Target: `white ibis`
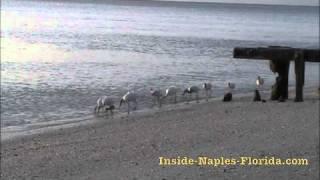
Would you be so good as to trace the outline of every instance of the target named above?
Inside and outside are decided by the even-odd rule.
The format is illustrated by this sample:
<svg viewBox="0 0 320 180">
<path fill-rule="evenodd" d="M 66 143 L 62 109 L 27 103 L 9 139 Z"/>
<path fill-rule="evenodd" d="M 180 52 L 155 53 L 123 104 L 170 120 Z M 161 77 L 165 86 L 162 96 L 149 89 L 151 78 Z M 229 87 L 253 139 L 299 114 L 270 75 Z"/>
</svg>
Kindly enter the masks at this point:
<svg viewBox="0 0 320 180">
<path fill-rule="evenodd" d="M 177 88 L 174 86 L 169 87 L 167 90 L 166 88 L 165 95 L 164 97 L 163 95 L 163 99 L 168 97 L 169 96 L 173 96 L 174 98 L 174 103 L 177 103 Z"/>
<path fill-rule="evenodd" d="M 120 108 L 123 103 L 127 103 L 127 111 L 129 115 L 130 113 L 130 109 L 131 103 L 134 103 L 135 105 L 134 109 L 137 109 L 137 95 L 133 92 L 130 91 L 128 92 L 121 98 L 119 108 Z"/>
<path fill-rule="evenodd" d="M 211 98 L 212 92 L 212 84 L 210 83 L 204 83 L 203 86 L 204 91 L 205 90 L 206 96 L 206 100 L 207 102 L 210 96 Z"/>
<path fill-rule="evenodd" d="M 196 86 L 192 86 L 184 90 L 183 95 L 188 94 L 189 94 L 191 98 L 192 94 L 195 94 L 196 96 L 196 101 L 199 102 L 199 91 L 200 89 Z"/>
<path fill-rule="evenodd" d="M 256 80 L 256 84 L 258 88 L 263 86 L 264 82 L 264 79 L 259 76 L 258 76 Z"/>
<path fill-rule="evenodd" d="M 105 111 L 110 111 L 112 115 L 113 113 L 114 108 L 115 110 L 114 102 L 115 101 L 111 98 L 107 96 L 102 96 L 98 98 L 97 103 L 94 109 L 95 114 L 96 113 L 100 113 L 99 112 L 101 108 L 105 108 Z"/>
<path fill-rule="evenodd" d="M 161 106 L 161 100 L 162 94 L 161 90 L 155 90 L 151 88 L 150 91 L 151 96 L 155 98 L 153 99 L 156 100 L 160 108 Z"/>
<path fill-rule="evenodd" d="M 254 99 L 252 100 L 257 101 L 267 102 L 265 101 L 267 100 L 262 99 L 259 91 L 260 87 L 262 87 L 264 83 L 264 79 L 259 76 L 258 76 L 256 80 L 256 83 L 257 87 L 254 94 Z"/>
</svg>

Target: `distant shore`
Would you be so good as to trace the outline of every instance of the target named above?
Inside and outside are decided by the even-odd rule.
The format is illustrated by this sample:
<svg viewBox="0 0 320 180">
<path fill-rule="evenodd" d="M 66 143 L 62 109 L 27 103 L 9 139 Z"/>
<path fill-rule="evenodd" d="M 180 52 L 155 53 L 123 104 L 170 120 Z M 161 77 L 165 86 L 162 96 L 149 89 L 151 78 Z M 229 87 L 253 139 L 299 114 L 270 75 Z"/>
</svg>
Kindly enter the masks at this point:
<svg viewBox="0 0 320 180">
<path fill-rule="evenodd" d="M 315 5 L 308 4 L 310 5 L 292 4 L 275 4 L 269 3 L 271 4 L 255 3 L 246 3 L 228 2 L 215 2 L 197 1 L 197 2 L 185 0 L 131 0 L 92 0 L 89 2 L 85 0 L 16 0 L 19 1 L 36 1 L 57 2 L 66 2 L 87 3 L 99 3 L 103 4 L 124 5 L 139 5 L 144 6 L 142 5 L 155 6 L 159 5 L 162 6 L 175 6 L 180 7 L 178 6 L 188 7 L 209 6 L 244 6 L 256 8 L 267 7 L 277 7 L 275 6 L 282 7 L 280 6 L 296 8 L 297 7 L 314 8 L 318 7 L 315 3 Z"/>
<path fill-rule="evenodd" d="M 19 179 L 23 178 L 46 179 L 197 179 L 255 179 L 319 179 L 319 97 L 317 88 L 309 88 L 305 93 L 305 101 L 301 103 L 296 103 L 291 99 L 284 103 L 267 101 L 266 103 L 258 102 L 252 102 L 252 96 L 235 97 L 234 102 L 224 103 L 219 100 L 211 100 L 207 102 L 174 105 L 165 107 L 161 110 L 144 113 L 134 113 L 130 116 L 121 116 L 110 119 L 93 119 L 91 123 L 86 123 L 70 128 L 58 128 L 52 131 L 10 139 L 2 142 L 1 151 L 1 156 L 2 179 Z M 192 165 L 194 166 L 159 166 L 159 157 L 179 157 L 177 156 L 195 158 L 199 156 L 220 157 L 233 157 L 248 156 L 257 157 L 302 158 L 308 159 L 309 163 L 307 166 L 283 166 L 279 167 L 261 166 L 221 166 L 215 167 Z"/>
</svg>

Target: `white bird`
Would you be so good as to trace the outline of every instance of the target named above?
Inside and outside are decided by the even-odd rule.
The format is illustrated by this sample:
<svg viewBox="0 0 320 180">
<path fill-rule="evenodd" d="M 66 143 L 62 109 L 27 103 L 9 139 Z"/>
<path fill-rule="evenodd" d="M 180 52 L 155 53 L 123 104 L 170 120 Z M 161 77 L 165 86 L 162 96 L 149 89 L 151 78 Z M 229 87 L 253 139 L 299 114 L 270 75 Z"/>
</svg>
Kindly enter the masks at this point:
<svg viewBox="0 0 320 180">
<path fill-rule="evenodd" d="M 152 96 L 155 98 L 153 100 L 155 101 L 156 100 L 160 108 L 161 106 L 161 100 L 162 94 L 161 90 L 154 90 L 152 87 L 150 90 L 151 97 Z M 155 102 L 154 103 L 155 105 Z"/>
<path fill-rule="evenodd" d="M 203 86 L 204 91 L 205 89 L 206 97 L 206 101 L 208 101 L 208 98 L 211 97 L 212 93 L 212 84 L 210 83 L 204 83 Z"/>
<path fill-rule="evenodd" d="M 127 111 L 129 115 L 130 113 L 130 103 L 134 103 L 135 105 L 134 109 L 137 109 L 137 95 L 133 92 L 130 91 L 128 92 L 121 98 L 119 108 L 120 108 L 123 103 L 127 103 L 128 107 Z"/>
<path fill-rule="evenodd" d="M 167 98 L 169 96 L 173 96 L 174 98 L 174 103 L 178 102 L 177 101 L 177 88 L 174 86 L 169 87 L 167 90 L 166 88 L 165 95 L 162 99 Z"/>
<path fill-rule="evenodd" d="M 98 98 L 97 103 L 94 109 L 95 113 L 99 113 L 99 112 L 101 108 L 107 108 L 104 110 L 108 111 L 108 109 L 111 113 L 112 115 L 113 113 L 113 109 L 115 109 L 114 102 L 115 101 L 111 98 L 107 96 L 102 96 Z"/>
<path fill-rule="evenodd" d="M 184 90 L 183 95 L 187 94 L 187 92 L 190 96 L 191 99 L 192 94 L 195 94 L 196 96 L 196 101 L 199 102 L 199 91 L 200 89 L 196 86 L 192 86 Z"/>
<path fill-rule="evenodd" d="M 254 101 L 259 101 L 266 102 L 266 100 L 262 99 L 259 91 L 260 87 L 262 87 L 264 83 L 264 79 L 259 76 L 258 76 L 256 80 L 256 84 L 257 86 L 255 92 Z"/>
<path fill-rule="evenodd" d="M 264 82 L 264 79 L 259 76 L 258 76 L 256 80 L 256 84 L 258 88 L 263 86 Z"/>
</svg>

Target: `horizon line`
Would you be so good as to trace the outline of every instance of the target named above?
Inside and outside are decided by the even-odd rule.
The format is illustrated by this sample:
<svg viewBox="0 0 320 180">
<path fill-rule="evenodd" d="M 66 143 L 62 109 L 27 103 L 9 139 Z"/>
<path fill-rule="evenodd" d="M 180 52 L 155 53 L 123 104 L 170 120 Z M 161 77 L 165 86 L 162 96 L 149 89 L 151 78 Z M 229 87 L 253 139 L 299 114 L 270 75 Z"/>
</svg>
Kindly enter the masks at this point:
<svg viewBox="0 0 320 180">
<path fill-rule="evenodd" d="M 89 2 L 85 0 L 13 0 L 16 1 L 44 1 L 59 2 L 63 1 L 68 2 L 73 2 L 92 3 L 98 2 L 101 3 L 108 3 L 127 2 L 133 2 L 131 3 L 138 2 L 142 3 L 141 2 L 170 3 L 174 3 L 178 4 L 180 3 L 193 4 L 228 4 L 233 5 L 231 4 L 238 5 L 251 5 L 264 6 L 262 5 L 269 6 L 282 6 L 305 7 L 320 7 L 320 4 L 313 4 L 315 5 L 307 4 L 295 4 L 275 3 L 266 3 L 246 2 L 221 2 L 217 1 L 217 2 L 202 0 L 193 1 L 191 0 L 93 0 L 90 2 L 89 0 Z M 2 0 L 5 1 L 7 0 Z"/>
<path fill-rule="evenodd" d="M 218 2 L 208 1 L 204 1 L 206 0 L 200 1 L 202 0 L 198 1 L 180 0 L 151 0 L 149 1 L 159 2 L 167 2 L 184 3 L 196 3 L 203 4 L 201 3 L 212 4 L 229 4 L 246 5 L 262 5 L 279 6 L 298 6 L 315 7 L 320 7 L 320 2 L 317 4 L 294 4 L 276 3 L 265 3 L 247 2 L 222 2 L 216 1 Z M 132 0 L 135 1 L 147 1 L 149 0 Z M 124 0 L 127 1 L 131 1 L 129 0 Z"/>
</svg>

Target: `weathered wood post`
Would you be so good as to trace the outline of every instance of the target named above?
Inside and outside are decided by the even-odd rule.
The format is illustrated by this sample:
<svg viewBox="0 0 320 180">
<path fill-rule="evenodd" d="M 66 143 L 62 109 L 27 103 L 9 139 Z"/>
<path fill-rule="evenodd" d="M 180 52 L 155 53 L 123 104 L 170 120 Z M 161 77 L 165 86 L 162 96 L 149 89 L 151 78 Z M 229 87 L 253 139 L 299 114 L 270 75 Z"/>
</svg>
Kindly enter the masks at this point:
<svg viewBox="0 0 320 180">
<path fill-rule="evenodd" d="M 270 68 L 274 73 L 278 73 L 278 75 L 276 78 L 275 83 L 272 88 L 271 99 L 272 100 L 279 100 L 283 101 L 287 99 L 288 99 L 288 84 L 289 76 L 290 60 L 281 59 L 283 60 L 272 59 L 274 60 L 270 60 Z"/>
<path fill-rule="evenodd" d="M 296 94 L 295 101 L 298 102 L 302 102 L 303 100 L 303 89 L 305 77 L 305 67 L 304 52 L 300 50 L 301 51 L 296 51 L 295 55 L 294 56 L 295 65 L 296 89 Z"/>
</svg>

